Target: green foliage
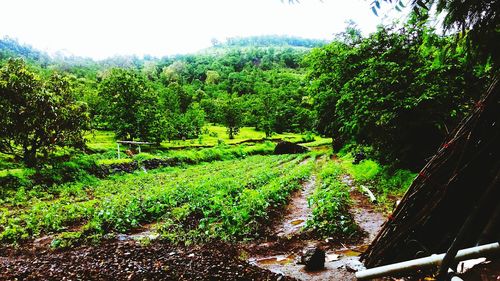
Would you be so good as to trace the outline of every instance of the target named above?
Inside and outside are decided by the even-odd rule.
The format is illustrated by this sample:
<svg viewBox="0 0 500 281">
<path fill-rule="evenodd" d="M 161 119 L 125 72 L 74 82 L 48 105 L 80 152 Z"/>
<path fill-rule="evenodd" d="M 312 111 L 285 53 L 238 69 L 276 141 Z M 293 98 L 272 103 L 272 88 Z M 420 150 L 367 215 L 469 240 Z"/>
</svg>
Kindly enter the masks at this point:
<svg viewBox="0 0 500 281">
<path fill-rule="evenodd" d="M 443 0 L 435 0 L 421 1 L 411 1 L 411 3 L 414 13 L 420 17 L 424 22 L 434 17 L 443 16 L 442 26 L 445 31 L 460 31 L 456 36 L 462 40 L 465 39 L 468 56 L 471 56 L 473 60 L 484 62 L 492 61 L 495 69 L 491 73 L 498 72 L 498 66 L 500 62 L 500 55 L 498 43 L 498 9 L 500 2 L 496 0 L 455 1 Z M 405 6 L 402 0 L 392 1 L 396 10 L 401 11 Z M 372 3 L 372 10 L 376 15 L 382 1 L 374 0 Z"/>
<path fill-rule="evenodd" d="M 309 132 L 306 132 L 304 136 L 303 136 L 301 141 L 304 142 L 313 142 L 315 141 L 315 137 L 313 133 Z"/>
<path fill-rule="evenodd" d="M 0 62 L 6 58 L 16 57 L 20 57 L 26 60 L 36 62 L 42 65 L 47 64 L 50 59 L 49 55 L 45 53 L 35 49 L 31 46 L 19 43 L 17 40 L 9 37 L 5 37 L 0 40 Z"/>
<path fill-rule="evenodd" d="M 312 169 L 312 165 L 296 165 L 302 160 L 294 155 L 285 156 L 255 156 L 240 160 L 233 160 L 192 166 L 185 168 L 167 168 L 150 173 L 130 174 L 84 184 L 72 184 L 59 186 L 59 197 L 49 200 L 33 200 L 26 202 L 24 207 L 13 212 L 2 212 L 0 230 L 0 240 L 5 241 L 16 241 L 30 237 L 36 237 L 44 233 L 63 231 L 67 226 L 85 222 L 80 233 L 62 234 L 53 241 L 54 247 L 67 246 L 81 238 L 102 235 L 111 231 L 122 232 L 127 231 L 144 223 L 161 220 L 166 222 L 162 229 L 167 234 L 177 230 L 176 239 L 208 239 L 215 238 L 230 239 L 236 237 L 255 237 L 258 233 L 259 225 L 267 219 L 267 207 L 278 206 L 285 202 L 292 191 L 300 187 L 300 181 L 308 177 Z M 174 226 L 167 222 L 175 222 Z"/>
<path fill-rule="evenodd" d="M 358 228 L 348 210 L 349 202 L 350 204 L 349 188 L 340 179 L 345 172 L 339 163 L 335 162 L 328 162 L 322 166 L 318 174 L 317 183 L 317 188 L 312 196 L 308 199 L 310 204 L 313 208 L 313 218 L 307 222 L 307 227 L 314 229 L 319 234 L 326 237 L 339 236 L 348 237 L 353 235 L 358 232 Z"/>
<path fill-rule="evenodd" d="M 50 246 L 50 248 L 55 249 L 60 249 L 69 248 L 81 242 L 81 238 L 82 234 L 79 232 L 63 232 L 59 234 L 51 241 Z"/>
<path fill-rule="evenodd" d="M 354 157 L 349 153 L 345 153 L 339 160 L 339 165 L 341 166 L 345 173 L 350 175 L 354 181 L 356 185 L 367 185 L 376 195 L 379 202 L 386 205 L 390 205 L 395 203 L 387 199 L 390 197 L 399 197 L 403 195 L 412 183 L 416 175 L 416 173 L 403 169 L 394 170 L 394 168 L 389 166 L 384 166 L 371 159 L 362 160 L 359 164 L 352 164 Z"/>
<path fill-rule="evenodd" d="M 158 97 L 153 91 L 151 86 L 143 75 L 135 71 L 115 68 L 106 74 L 100 85 L 100 90 L 101 102 L 106 105 L 103 113 L 107 121 L 115 132 L 117 138 L 127 140 L 133 140 L 135 139 L 159 143 L 166 138 L 164 119 L 156 104 L 158 103 Z"/>
<path fill-rule="evenodd" d="M 10 59 L 0 70 L 0 152 L 21 156 L 25 164 L 29 166 L 35 166 L 40 157 L 39 152 L 46 157 L 57 147 L 68 146 L 83 147 L 83 130 L 88 129 L 88 117 L 85 104 L 77 102 L 71 92 L 71 83 L 69 77 L 54 73 L 49 78 L 45 79 L 19 59 Z"/>
<path fill-rule="evenodd" d="M 8 196 L 16 193 L 20 189 L 32 186 L 33 182 L 29 177 L 34 174 L 34 171 L 29 169 L 12 169 L 10 170 L 6 170 L 0 171 L 0 201 Z"/>
<path fill-rule="evenodd" d="M 266 47 L 287 46 L 304 47 L 308 48 L 319 47 L 326 44 L 327 42 L 323 40 L 302 38 L 298 37 L 268 35 L 263 36 L 239 37 L 229 38 L 223 43 L 217 41 L 213 42 L 213 46 L 218 48 L 228 46 L 237 46 L 242 47 L 257 46 Z"/>
<path fill-rule="evenodd" d="M 220 110 L 222 116 L 222 120 L 223 124 L 227 127 L 227 132 L 230 139 L 234 139 L 234 136 L 238 134 L 242 125 L 243 117 L 242 119 L 243 106 L 240 99 L 234 95 L 230 95 L 232 96 L 222 104 Z"/>
<path fill-rule="evenodd" d="M 338 150 L 349 141 L 372 146 L 381 162 L 394 164 L 413 169 L 419 169 L 428 157 L 434 153 L 448 131 L 455 126 L 472 105 L 474 99 L 481 90 L 480 79 L 464 59 L 460 48 L 453 48 L 451 38 L 438 36 L 431 30 L 410 21 L 403 29 L 396 30 L 392 27 L 380 27 L 377 32 L 364 39 L 351 43 L 337 41 L 320 49 L 313 50 L 307 58 L 311 83 L 310 90 L 315 96 L 318 115 L 318 131 L 333 137 L 334 148 Z"/>
</svg>

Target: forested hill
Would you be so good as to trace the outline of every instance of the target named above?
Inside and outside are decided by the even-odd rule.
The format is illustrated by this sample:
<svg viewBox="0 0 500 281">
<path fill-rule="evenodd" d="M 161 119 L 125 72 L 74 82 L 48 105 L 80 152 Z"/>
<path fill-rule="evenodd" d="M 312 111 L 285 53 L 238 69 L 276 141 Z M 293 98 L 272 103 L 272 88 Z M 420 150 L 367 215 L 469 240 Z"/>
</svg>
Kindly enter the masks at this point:
<svg viewBox="0 0 500 281">
<path fill-rule="evenodd" d="M 21 57 L 30 60 L 35 61 L 41 64 L 47 64 L 50 59 L 49 55 L 46 53 L 36 49 L 29 45 L 22 44 L 15 39 L 9 37 L 0 38 L 0 61 L 4 60 L 10 57 Z"/>
<path fill-rule="evenodd" d="M 326 40 L 314 39 L 310 39 L 298 37 L 288 36 L 265 35 L 263 36 L 239 37 L 229 38 L 224 42 L 220 42 L 214 39 L 212 43 L 214 47 L 279 47 L 298 47 L 311 48 L 320 47 L 325 45 L 329 42 Z"/>
<path fill-rule="evenodd" d="M 167 61 L 195 55 L 196 54 L 189 54 L 170 56 L 158 58 L 148 55 L 143 56 L 142 58 L 134 55 L 126 56 L 116 56 L 97 61 L 86 57 L 64 55 L 61 51 L 52 56 L 45 52 L 37 49 L 28 44 L 24 44 L 15 39 L 8 37 L 0 38 L 0 61 L 10 57 L 20 57 L 38 64 L 46 66 L 50 64 L 55 65 L 76 66 L 91 66 L 99 68 L 114 67 L 128 67 L 133 66 L 138 67 L 142 67 L 145 61 Z M 240 37 L 228 38 L 224 41 L 212 40 L 212 47 L 200 51 L 199 54 L 205 54 L 224 53 L 232 51 L 236 49 L 268 48 L 273 49 L 297 48 L 306 50 L 328 44 L 328 40 L 312 39 L 289 36 L 267 35 L 262 36 Z"/>
<path fill-rule="evenodd" d="M 493 66 L 488 62 L 483 64 L 471 61 L 465 53 L 465 41 L 456 41 L 453 36 L 442 36 L 415 21 L 410 21 L 402 28 L 391 26 L 379 27 L 377 31 L 367 37 L 362 37 L 360 31 L 350 27 L 328 44 L 320 40 L 274 36 L 263 36 L 229 39 L 224 42 L 214 42 L 212 47 L 197 53 L 156 58 L 151 56 L 118 56 L 98 61 L 87 58 L 60 56 L 53 57 L 9 38 L 0 40 L 0 76 L 0 84 L 14 87 L 17 80 L 10 81 L 12 72 L 34 72 L 25 84 L 38 83 L 37 75 L 44 78 L 56 73 L 65 77 L 68 89 L 77 101 L 86 104 L 91 128 L 113 130 L 118 138 L 159 142 L 166 140 L 198 138 L 207 122 L 224 125 L 231 134 L 237 134 L 240 127 L 249 126 L 264 131 L 268 137 L 281 132 L 314 132 L 333 138 L 335 150 L 345 147 L 363 147 L 364 151 L 384 162 L 399 165 L 417 170 L 436 150 L 445 136 L 472 107 L 485 86 Z M 13 57 L 22 57 L 25 63 L 8 61 Z"/>
</svg>

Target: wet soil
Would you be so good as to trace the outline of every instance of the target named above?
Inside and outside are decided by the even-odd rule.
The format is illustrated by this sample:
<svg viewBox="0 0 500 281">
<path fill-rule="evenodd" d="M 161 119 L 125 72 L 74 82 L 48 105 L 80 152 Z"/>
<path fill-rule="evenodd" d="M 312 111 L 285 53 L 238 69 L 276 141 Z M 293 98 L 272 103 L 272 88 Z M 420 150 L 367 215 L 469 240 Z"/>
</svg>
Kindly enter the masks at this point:
<svg viewBox="0 0 500 281">
<path fill-rule="evenodd" d="M 354 239 L 349 240 L 333 237 L 326 240 L 319 240 L 314 234 L 302 231 L 305 222 L 312 214 L 306 200 L 315 189 L 315 176 L 303 183 L 302 189 L 294 193 L 286 208 L 277 213 L 278 221 L 269 221 L 270 226 L 263 239 L 249 244 L 227 243 L 218 242 L 205 245 L 187 246 L 175 245 L 155 239 L 157 235 L 154 230 L 154 225 L 147 225 L 128 234 L 118 234 L 114 240 L 106 240 L 97 246 L 81 246 L 65 250 L 49 250 L 52 237 L 48 236 L 22 245 L 16 248 L 0 246 L 0 280 L 232 280 L 355 280 L 354 273 L 360 266 L 358 257 L 377 233 L 385 219 L 362 194 L 353 187 L 351 193 L 353 201 L 350 211 L 356 222 L 366 234 L 362 239 Z M 303 250 L 310 246 L 319 246 L 326 251 L 325 269 L 313 272 L 305 271 L 304 266 L 297 263 Z M 348 175 L 343 178 L 349 186 L 353 186 L 353 182 Z M 154 240 L 146 245 L 141 245 L 141 240 Z M 306 158 L 301 164 L 312 160 Z"/>
<path fill-rule="evenodd" d="M 153 241 L 149 246 L 143 246 L 133 241 L 109 241 L 97 246 L 84 246 L 72 249 L 59 251 L 41 250 L 32 251 L 28 250 L 0 249 L 0 280 L 294 280 L 292 279 L 254 266 L 238 258 L 238 251 L 233 245 L 218 243 L 203 246 L 189 247 L 177 246 L 159 241 Z"/>
<path fill-rule="evenodd" d="M 316 181 L 316 177 L 313 175 L 310 180 L 306 182 L 302 185 L 302 189 L 297 191 L 293 194 L 291 199 L 285 211 L 285 215 L 280 223 L 279 222 L 275 228 L 274 233 L 277 237 L 289 237 L 293 235 L 298 233 L 304 227 L 307 220 L 311 218 L 311 211 L 309 207 L 307 198 L 313 194 L 314 190 Z"/>
<path fill-rule="evenodd" d="M 245 246 L 243 250 L 249 257 L 248 262 L 276 273 L 302 280 L 356 280 L 354 275 L 355 271 L 363 269 L 363 265 L 359 261 L 359 255 L 366 250 L 370 242 L 377 234 L 385 220 L 384 214 L 378 212 L 365 196 L 358 191 L 349 175 L 345 175 L 342 179 L 351 189 L 352 204 L 349 211 L 353 216 L 356 223 L 361 229 L 363 233 L 362 237 L 355 237 L 349 240 L 334 237 L 324 240 L 319 240 L 315 238 L 313 233 L 302 232 L 302 227 L 312 211 L 307 204 L 307 199 L 314 191 L 316 178 L 314 176 L 308 181 L 303 184 L 303 188 L 294 194 L 287 208 L 281 222 L 277 223 L 274 233 L 265 240 Z M 317 271 L 306 271 L 304 265 L 298 264 L 302 250 L 312 246 L 318 246 L 326 251 L 325 269 Z"/>
</svg>

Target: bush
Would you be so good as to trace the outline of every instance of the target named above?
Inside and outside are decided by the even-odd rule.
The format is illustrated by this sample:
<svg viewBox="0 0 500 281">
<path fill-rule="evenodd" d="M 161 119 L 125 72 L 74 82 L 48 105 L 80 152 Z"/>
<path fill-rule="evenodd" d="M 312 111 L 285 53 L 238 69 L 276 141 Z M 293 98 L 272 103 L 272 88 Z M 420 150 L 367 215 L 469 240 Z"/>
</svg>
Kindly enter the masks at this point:
<svg viewBox="0 0 500 281">
<path fill-rule="evenodd" d="M 28 169 L 26 173 L 21 173 L 13 174 L 9 173 L 6 175 L 2 177 L 0 177 L 0 199 L 2 199 L 6 197 L 14 192 L 18 189 L 22 187 L 28 187 L 32 186 L 33 182 L 29 179 L 28 175 L 32 173 L 32 171 Z"/>
<path fill-rule="evenodd" d="M 315 141 L 315 137 L 313 133 L 309 132 L 306 132 L 305 135 L 302 136 L 302 138 L 301 142 L 305 143 L 307 142 L 311 142 Z"/>
</svg>

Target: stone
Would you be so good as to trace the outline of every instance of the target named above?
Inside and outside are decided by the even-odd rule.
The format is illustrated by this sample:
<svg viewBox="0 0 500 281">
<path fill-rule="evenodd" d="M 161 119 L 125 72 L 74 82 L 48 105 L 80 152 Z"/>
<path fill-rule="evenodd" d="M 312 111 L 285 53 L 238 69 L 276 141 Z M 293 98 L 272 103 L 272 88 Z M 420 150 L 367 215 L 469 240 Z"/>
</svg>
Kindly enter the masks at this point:
<svg viewBox="0 0 500 281">
<path fill-rule="evenodd" d="M 274 153 L 275 155 L 284 154 L 295 154 L 304 153 L 308 151 L 309 151 L 309 149 L 303 146 L 293 143 L 286 141 L 282 141 L 278 142 L 275 148 Z"/>
<path fill-rule="evenodd" d="M 352 272 L 356 272 L 364 270 L 366 270 L 366 269 L 363 263 L 362 263 L 358 260 L 350 260 L 346 262 L 345 266 L 347 271 Z"/>
<path fill-rule="evenodd" d="M 319 247 L 313 246 L 315 247 L 310 247 L 306 248 L 301 256 L 301 264 L 305 264 L 305 269 L 309 271 L 319 270 L 324 268 L 325 260 L 325 251 L 323 250 Z"/>
</svg>

